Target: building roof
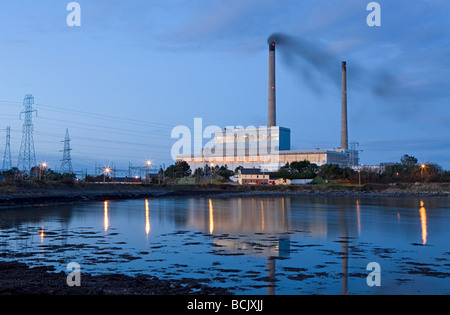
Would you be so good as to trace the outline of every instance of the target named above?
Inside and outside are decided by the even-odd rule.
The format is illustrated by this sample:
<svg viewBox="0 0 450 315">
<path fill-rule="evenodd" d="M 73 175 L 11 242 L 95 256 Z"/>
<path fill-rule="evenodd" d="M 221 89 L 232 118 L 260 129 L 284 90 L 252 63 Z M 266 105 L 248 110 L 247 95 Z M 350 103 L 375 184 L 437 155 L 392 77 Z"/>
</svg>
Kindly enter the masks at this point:
<svg viewBox="0 0 450 315">
<path fill-rule="evenodd" d="M 244 168 L 242 169 L 241 170 L 241 174 L 248 175 L 269 175 L 269 172 L 263 172 L 259 169 L 253 168 Z"/>
</svg>

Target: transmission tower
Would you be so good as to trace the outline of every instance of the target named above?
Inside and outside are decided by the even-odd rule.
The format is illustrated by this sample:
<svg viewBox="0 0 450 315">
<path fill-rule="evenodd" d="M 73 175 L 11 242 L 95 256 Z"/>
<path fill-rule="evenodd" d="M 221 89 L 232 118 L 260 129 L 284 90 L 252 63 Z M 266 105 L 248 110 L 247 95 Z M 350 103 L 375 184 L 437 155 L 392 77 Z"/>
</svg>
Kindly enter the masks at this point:
<svg viewBox="0 0 450 315">
<path fill-rule="evenodd" d="M 359 147 L 359 142 L 350 142 L 350 147 L 348 159 L 348 166 L 352 167 L 353 166 L 358 166 L 359 164 L 359 154 L 360 150 L 358 149 Z"/>
<path fill-rule="evenodd" d="M 23 133 L 18 162 L 18 169 L 24 171 L 29 172 L 32 167 L 36 166 L 36 161 L 33 136 L 33 131 L 34 127 L 32 121 L 32 115 L 35 111 L 37 117 L 37 111 L 33 110 L 34 98 L 32 95 L 28 94 L 25 97 L 23 104 L 24 104 L 24 111 L 20 115 L 24 114 L 25 118 L 22 131 Z"/>
<path fill-rule="evenodd" d="M 3 164 L 2 169 L 6 171 L 6 170 L 10 170 L 12 167 L 11 159 L 10 142 L 10 126 L 7 126 L 6 131 L 6 143 L 4 155 Z"/>
<path fill-rule="evenodd" d="M 64 150 L 59 152 L 63 152 L 63 159 L 61 160 L 61 164 L 60 171 L 62 174 L 67 173 L 72 175 L 73 171 L 70 153 L 71 150 L 70 145 L 70 141 L 68 129 L 66 129 L 66 133 L 64 142 Z"/>
</svg>

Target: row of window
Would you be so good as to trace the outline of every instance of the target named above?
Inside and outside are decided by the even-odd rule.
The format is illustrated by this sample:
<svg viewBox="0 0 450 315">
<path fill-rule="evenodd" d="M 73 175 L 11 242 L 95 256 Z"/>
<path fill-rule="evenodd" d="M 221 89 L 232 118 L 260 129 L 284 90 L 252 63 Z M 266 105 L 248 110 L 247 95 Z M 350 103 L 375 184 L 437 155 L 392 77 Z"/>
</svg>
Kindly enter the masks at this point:
<svg viewBox="0 0 450 315">
<path fill-rule="evenodd" d="M 244 174 L 242 175 L 243 179 L 268 179 L 269 177 L 268 173 L 267 175 L 254 175 Z"/>
<path fill-rule="evenodd" d="M 226 136 L 224 137 L 220 136 L 216 136 L 214 140 L 215 143 L 227 143 L 248 142 L 252 142 L 273 141 L 279 141 L 279 136 L 277 135 L 271 135 L 273 136 L 267 135 L 260 135 L 259 137 L 255 135 L 252 135 L 248 136 Z"/>
</svg>

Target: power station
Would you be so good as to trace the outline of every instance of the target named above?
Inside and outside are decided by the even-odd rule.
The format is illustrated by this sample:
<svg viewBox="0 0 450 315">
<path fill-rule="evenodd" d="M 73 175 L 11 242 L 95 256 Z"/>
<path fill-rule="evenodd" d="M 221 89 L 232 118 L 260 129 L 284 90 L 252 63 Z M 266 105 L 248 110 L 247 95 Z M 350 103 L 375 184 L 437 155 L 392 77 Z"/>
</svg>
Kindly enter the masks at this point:
<svg viewBox="0 0 450 315">
<path fill-rule="evenodd" d="M 232 170 L 239 166 L 246 168 L 256 168 L 267 171 L 276 171 L 287 163 L 306 160 L 318 165 L 329 164 L 337 164 L 341 166 L 354 166 L 359 165 L 358 152 L 353 144 L 351 150 L 349 150 L 347 113 L 347 63 L 342 61 L 342 89 L 341 112 L 341 139 L 340 148 L 330 149 L 291 150 L 290 128 L 277 126 L 276 119 L 276 99 L 275 60 L 276 42 L 269 40 L 269 70 L 268 103 L 268 120 L 267 127 L 256 127 L 225 129 L 214 133 L 214 144 L 212 148 L 201 149 L 201 153 L 178 155 L 177 160 L 187 162 L 193 170 L 197 168 L 202 168 L 206 165 L 213 166 L 227 165 Z"/>
</svg>

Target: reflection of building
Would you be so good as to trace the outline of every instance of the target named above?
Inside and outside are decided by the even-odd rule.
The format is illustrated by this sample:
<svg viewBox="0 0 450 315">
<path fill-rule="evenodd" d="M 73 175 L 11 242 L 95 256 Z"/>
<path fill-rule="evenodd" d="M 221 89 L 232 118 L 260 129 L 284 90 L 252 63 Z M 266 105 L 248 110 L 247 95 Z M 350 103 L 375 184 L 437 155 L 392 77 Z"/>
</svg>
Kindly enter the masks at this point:
<svg viewBox="0 0 450 315">
<path fill-rule="evenodd" d="M 225 198 L 203 199 L 195 199 L 193 198 L 189 200 L 188 212 L 185 225 L 190 228 L 194 228 L 214 234 L 219 234 L 223 233 L 230 234 L 276 233 L 283 233 L 288 232 L 290 228 L 290 198 L 235 198 L 229 199 Z M 198 210 L 204 208 L 207 212 Z M 209 230 L 213 225 L 213 231 Z"/>
<path fill-rule="evenodd" d="M 274 294 L 276 286 L 276 262 L 277 258 L 289 257 L 292 245 L 289 235 L 292 231 L 307 231 L 308 235 L 321 238 L 326 238 L 339 236 L 340 250 L 342 294 L 348 294 L 349 258 L 350 239 L 360 231 L 359 212 L 360 208 L 359 201 L 349 200 L 340 200 L 335 211 L 329 211 L 328 201 L 324 204 L 322 198 L 319 203 L 314 199 L 307 198 L 300 203 L 295 201 L 295 206 L 291 207 L 291 198 L 238 198 L 228 199 L 218 198 L 214 199 L 193 199 L 185 226 L 209 232 L 212 236 L 214 252 L 220 255 L 221 253 L 247 255 L 267 258 L 267 294 Z M 208 209 L 208 211 L 199 211 L 199 209 Z"/>
<path fill-rule="evenodd" d="M 192 212 L 190 210 L 186 223 L 187 227 L 193 227 L 208 232 L 214 236 L 213 240 L 218 249 L 234 253 L 245 253 L 249 255 L 267 257 L 272 256 L 277 257 L 289 255 L 289 238 L 278 236 L 290 230 L 289 218 L 290 200 L 287 198 L 278 198 L 274 199 L 270 198 L 234 198 L 232 199 L 198 199 L 192 200 L 193 204 Z M 199 202 L 204 203 L 203 207 L 209 209 L 207 215 L 203 212 L 197 210 L 199 206 Z M 265 237 L 258 240 L 256 236 L 260 233 L 276 236 L 272 238 Z"/>
<path fill-rule="evenodd" d="M 208 205 L 209 209 L 208 216 L 209 224 L 199 217 L 195 218 L 193 224 L 200 224 L 204 229 L 208 229 L 209 233 L 213 236 L 213 247 L 218 251 L 236 254 L 243 254 L 260 257 L 265 257 L 267 260 L 267 293 L 271 295 L 275 294 L 275 277 L 276 273 L 275 262 L 278 257 L 288 257 L 290 253 L 290 238 L 282 235 L 290 230 L 289 222 L 290 210 L 290 199 L 283 198 L 271 199 L 240 198 L 236 199 L 226 199 L 227 203 L 219 202 L 223 199 L 208 199 Z M 258 233 L 264 235 L 264 237 L 258 237 Z M 196 210 L 195 214 L 200 214 Z"/>
</svg>

